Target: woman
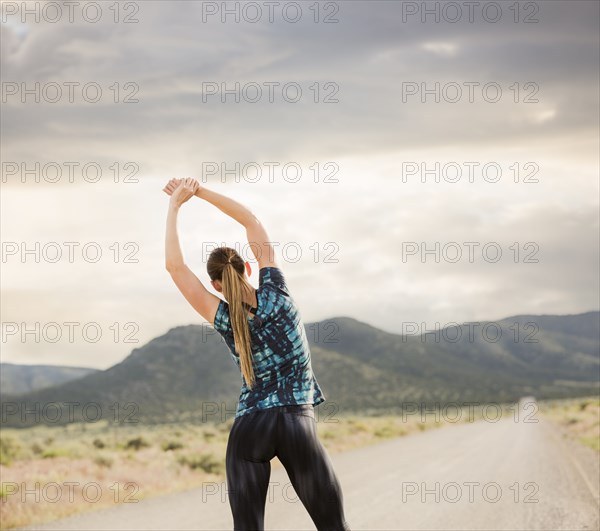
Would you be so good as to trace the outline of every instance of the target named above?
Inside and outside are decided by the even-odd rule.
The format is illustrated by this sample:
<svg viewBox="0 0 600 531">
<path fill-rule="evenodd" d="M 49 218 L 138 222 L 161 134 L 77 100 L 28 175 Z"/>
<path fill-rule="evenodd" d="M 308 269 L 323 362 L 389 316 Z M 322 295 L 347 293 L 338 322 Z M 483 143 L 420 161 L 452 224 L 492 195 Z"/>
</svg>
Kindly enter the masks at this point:
<svg viewBox="0 0 600 531">
<path fill-rule="evenodd" d="M 227 489 L 234 522 L 234 530 L 264 530 L 264 513 L 271 468 L 270 461 L 276 455 L 286 469 L 294 489 L 319 531 L 350 530 L 344 516 L 342 491 L 328 455 L 317 436 L 314 406 L 323 402 L 325 398 L 312 371 L 309 346 L 298 308 L 292 298 L 264 227 L 249 209 L 234 200 L 200 186 L 196 179 L 171 179 L 164 190 L 171 197 L 167 219 L 166 244 L 166 267 L 177 286 L 188 301 L 223 337 L 235 362 L 241 370 L 242 387 L 234 421 L 229 435 L 226 453 Z M 176 220 L 179 207 L 194 195 L 212 204 L 245 227 L 248 241 L 259 266 L 259 286 L 256 290 L 248 281 L 252 268 L 233 248 L 218 247 L 208 256 L 207 269 L 213 288 L 224 295 L 226 302 L 209 292 L 184 262 L 177 236 Z"/>
</svg>

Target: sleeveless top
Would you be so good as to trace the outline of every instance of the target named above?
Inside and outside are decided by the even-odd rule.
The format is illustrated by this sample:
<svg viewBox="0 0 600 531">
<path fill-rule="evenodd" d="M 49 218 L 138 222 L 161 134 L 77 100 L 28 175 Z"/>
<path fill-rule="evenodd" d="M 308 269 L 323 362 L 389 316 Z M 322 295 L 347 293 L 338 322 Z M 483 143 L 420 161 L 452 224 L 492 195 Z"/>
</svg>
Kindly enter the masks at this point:
<svg viewBox="0 0 600 531">
<path fill-rule="evenodd" d="M 311 355 L 305 329 L 298 309 L 288 290 L 282 271 L 275 267 L 264 267 L 259 270 L 259 286 L 256 291 L 257 307 L 253 318 L 248 317 L 255 381 L 253 389 L 248 388 L 241 372 L 240 359 L 235 350 L 233 331 L 231 327 L 228 302 L 221 300 L 217 309 L 213 326 L 222 337 L 229 348 L 231 358 L 240 370 L 242 385 L 235 418 L 254 411 L 278 406 L 306 404 L 316 405 L 325 401 L 325 397 L 312 371 Z"/>
</svg>

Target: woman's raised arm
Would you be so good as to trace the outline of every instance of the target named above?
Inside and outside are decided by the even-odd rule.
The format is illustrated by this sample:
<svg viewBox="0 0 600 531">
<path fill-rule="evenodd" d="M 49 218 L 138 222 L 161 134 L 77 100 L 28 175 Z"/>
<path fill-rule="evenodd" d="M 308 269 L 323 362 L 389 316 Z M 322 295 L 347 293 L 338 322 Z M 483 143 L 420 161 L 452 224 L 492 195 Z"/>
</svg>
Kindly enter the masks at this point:
<svg viewBox="0 0 600 531">
<path fill-rule="evenodd" d="M 208 291 L 197 277 L 186 264 L 180 246 L 177 230 L 177 217 L 181 205 L 195 195 L 194 193 L 198 185 L 194 180 L 188 179 L 183 183 L 175 183 L 171 182 L 165 187 L 164 191 L 171 196 L 167 217 L 165 244 L 165 266 L 177 287 L 194 309 L 211 324 L 213 324 L 220 299 Z"/>
</svg>

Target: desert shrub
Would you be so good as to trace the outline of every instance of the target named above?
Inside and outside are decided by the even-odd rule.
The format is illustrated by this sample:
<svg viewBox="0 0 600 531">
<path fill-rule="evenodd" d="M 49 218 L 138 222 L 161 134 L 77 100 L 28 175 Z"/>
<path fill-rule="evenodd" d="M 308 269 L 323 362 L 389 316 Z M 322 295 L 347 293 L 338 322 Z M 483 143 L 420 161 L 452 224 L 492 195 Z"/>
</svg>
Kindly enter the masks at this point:
<svg viewBox="0 0 600 531">
<path fill-rule="evenodd" d="M 187 466 L 193 470 L 200 469 L 204 470 L 205 472 L 217 474 L 223 472 L 223 462 L 215 458 L 214 454 L 201 454 L 203 455 L 181 456 L 178 460 L 179 465 Z"/>
<path fill-rule="evenodd" d="M 216 435 L 213 431 L 205 431 L 203 434 L 204 439 L 205 441 L 209 441 L 213 439 Z"/>
<path fill-rule="evenodd" d="M 376 437 L 385 438 L 393 437 L 396 434 L 394 429 L 393 426 L 389 425 L 385 425 L 375 430 L 374 434 Z"/>
<path fill-rule="evenodd" d="M 11 464 L 17 457 L 20 451 L 20 446 L 17 441 L 10 437 L 0 437 L 0 464 L 7 466 Z"/>
<path fill-rule="evenodd" d="M 181 442 L 177 441 L 170 441 L 168 442 L 163 442 L 161 446 L 163 451 L 171 451 L 183 448 L 184 445 Z"/>
<path fill-rule="evenodd" d="M 114 461 L 111 457 L 101 455 L 94 458 L 94 463 L 99 466 L 109 468 L 111 467 Z"/>
<path fill-rule="evenodd" d="M 64 448 L 51 448 L 44 450 L 41 455 L 44 459 L 48 458 L 63 457 L 71 457 L 72 455 L 70 451 Z"/>
<path fill-rule="evenodd" d="M 131 439 L 126 443 L 125 447 L 126 449 L 130 449 L 139 450 L 144 447 L 149 447 L 150 445 L 143 437 L 139 436 L 138 437 Z"/>
<path fill-rule="evenodd" d="M 42 446 L 37 442 L 34 442 L 30 447 L 31 451 L 35 454 L 38 455 L 42 454 L 44 450 Z"/>
<path fill-rule="evenodd" d="M 93 441 L 94 448 L 95 447 L 101 449 L 105 448 L 106 445 L 105 444 L 101 439 L 97 438 Z"/>
<path fill-rule="evenodd" d="M 350 425 L 350 433 L 368 432 L 369 428 L 367 424 L 363 422 L 352 419 L 348 421 Z"/>
<path fill-rule="evenodd" d="M 600 439 L 596 436 L 591 436 L 587 437 L 581 437 L 581 441 L 584 444 L 597 451 L 600 451 Z"/>
</svg>

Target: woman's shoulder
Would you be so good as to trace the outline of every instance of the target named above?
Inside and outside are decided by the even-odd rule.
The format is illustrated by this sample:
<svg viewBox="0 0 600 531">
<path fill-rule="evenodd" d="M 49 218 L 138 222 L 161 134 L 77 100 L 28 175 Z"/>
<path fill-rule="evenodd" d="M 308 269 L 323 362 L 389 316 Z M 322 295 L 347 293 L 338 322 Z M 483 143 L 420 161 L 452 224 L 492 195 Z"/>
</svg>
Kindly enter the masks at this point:
<svg viewBox="0 0 600 531">
<path fill-rule="evenodd" d="M 270 285 L 278 288 L 284 292 L 289 295 L 286 280 L 283 272 L 280 267 L 272 266 L 265 266 L 259 269 L 259 287 L 263 287 L 265 285 Z"/>
</svg>

